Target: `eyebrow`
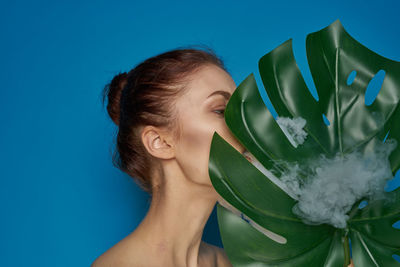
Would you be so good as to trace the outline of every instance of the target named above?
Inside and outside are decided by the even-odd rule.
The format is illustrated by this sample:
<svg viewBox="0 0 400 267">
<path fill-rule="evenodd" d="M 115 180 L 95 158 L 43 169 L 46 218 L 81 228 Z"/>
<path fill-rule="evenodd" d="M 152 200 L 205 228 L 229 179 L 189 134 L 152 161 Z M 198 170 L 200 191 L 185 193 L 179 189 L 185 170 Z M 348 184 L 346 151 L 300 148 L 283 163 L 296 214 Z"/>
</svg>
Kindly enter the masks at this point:
<svg viewBox="0 0 400 267">
<path fill-rule="evenodd" d="M 226 91 L 218 90 L 219 91 L 215 91 L 208 96 L 207 98 L 211 97 L 211 96 L 219 94 L 226 98 L 227 99 L 229 99 L 231 97 L 231 93 L 230 93 Z"/>
</svg>

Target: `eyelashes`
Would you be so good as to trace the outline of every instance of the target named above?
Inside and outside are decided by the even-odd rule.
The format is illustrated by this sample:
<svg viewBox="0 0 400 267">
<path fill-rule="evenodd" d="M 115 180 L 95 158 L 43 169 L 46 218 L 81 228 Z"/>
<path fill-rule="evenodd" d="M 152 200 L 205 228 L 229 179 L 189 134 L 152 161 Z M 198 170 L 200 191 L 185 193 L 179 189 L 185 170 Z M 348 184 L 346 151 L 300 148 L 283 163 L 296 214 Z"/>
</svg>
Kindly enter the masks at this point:
<svg viewBox="0 0 400 267">
<path fill-rule="evenodd" d="M 221 116 L 224 116 L 225 109 L 217 109 L 219 110 L 215 110 L 212 112 L 216 113 Z"/>
</svg>

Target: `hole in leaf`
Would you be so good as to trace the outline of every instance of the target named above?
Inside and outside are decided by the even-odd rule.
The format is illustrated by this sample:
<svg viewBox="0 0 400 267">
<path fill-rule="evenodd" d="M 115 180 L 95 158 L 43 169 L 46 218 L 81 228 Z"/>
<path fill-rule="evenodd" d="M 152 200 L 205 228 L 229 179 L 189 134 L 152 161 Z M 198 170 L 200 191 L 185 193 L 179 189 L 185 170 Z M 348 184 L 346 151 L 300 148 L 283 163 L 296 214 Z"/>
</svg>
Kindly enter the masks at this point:
<svg viewBox="0 0 400 267">
<path fill-rule="evenodd" d="M 390 192 L 396 190 L 400 185 L 400 168 L 396 173 L 393 179 L 387 181 L 385 188 L 386 193 L 387 192 Z"/>
<path fill-rule="evenodd" d="M 396 261 L 400 262 L 400 256 L 396 254 L 393 254 L 392 256 Z"/>
<path fill-rule="evenodd" d="M 368 201 L 364 200 L 362 201 L 361 201 L 358 207 L 358 209 L 362 209 L 366 206 L 368 205 Z"/>
<path fill-rule="evenodd" d="M 356 76 L 356 72 L 357 73 L 354 69 L 349 75 L 347 79 L 347 85 L 351 85 L 353 82 Z"/>
<path fill-rule="evenodd" d="M 256 223 L 248 217 L 242 213 L 241 214 L 241 218 L 251 225 L 253 227 L 263 234 L 271 239 L 276 242 L 281 244 L 285 244 L 287 243 L 287 239 L 284 237 L 269 230 L 265 228 L 264 228 Z"/>
<path fill-rule="evenodd" d="M 249 220 L 244 217 L 243 213 L 240 214 L 242 215 L 240 215 L 242 219 L 248 223 L 249 223 Z"/>
<path fill-rule="evenodd" d="M 256 83 L 258 90 L 258 91 L 264 103 L 268 110 L 274 118 L 275 120 L 277 116 L 278 116 L 276 111 L 268 96 L 267 91 L 266 93 L 265 87 L 260 76 L 260 74 L 261 73 L 257 72 L 258 75 L 254 75 L 255 81 L 256 79 Z"/>
<path fill-rule="evenodd" d="M 303 39 L 298 39 L 296 38 L 292 39 L 292 49 L 294 58 L 296 63 L 299 68 L 301 74 L 308 89 L 308 90 L 316 101 L 319 101 L 319 97 L 311 74 L 306 53 L 306 43 L 305 39 L 306 37 L 301 38 Z"/>
<path fill-rule="evenodd" d="M 368 85 L 366 89 L 365 96 L 365 105 L 369 106 L 370 105 L 373 103 L 376 98 L 378 94 L 381 89 L 382 85 L 385 75 L 385 71 L 381 69 L 382 70 L 379 70 L 371 80 Z"/>
<path fill-rule="evenodd" d="M 393 228 L 400 229 L 400 220 L 396 222 L 392 225 Z"/>
<path fill-rule="evenodd" d="M 283 244 L 287 243 L 287 239 L 284 237 L 269 230 L 264 228 L 253 221 L 248 217 L 237 209 L 224 200 L 222 202 L 218 201 L 219 204 L 225 208 L 231 211 L 232 213 L 241 218 L 248 223 L 253 227 L 275 242 Z"/>
<path fill-rule="evenodd" d="M 330 122 L 325 115 L 326 114 L 322 114 L 323 119 L 325 124 L 328 126 L 330 125 Z"/>
<path fill-rule="evenodd" d="M 384 144 L 386 140 L 390 131 L 391 130 L 389 130 L 386 135 L 383 141 Z"/>
</svg>

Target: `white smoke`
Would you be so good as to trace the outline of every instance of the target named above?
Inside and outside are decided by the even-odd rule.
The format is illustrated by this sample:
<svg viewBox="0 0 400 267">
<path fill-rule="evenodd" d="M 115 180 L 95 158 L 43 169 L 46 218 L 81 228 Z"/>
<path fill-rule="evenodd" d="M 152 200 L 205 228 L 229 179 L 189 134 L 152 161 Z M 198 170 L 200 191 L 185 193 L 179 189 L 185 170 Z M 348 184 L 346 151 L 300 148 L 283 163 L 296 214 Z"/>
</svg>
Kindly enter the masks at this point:
<svg viewBox="0 0 400 267">
<path fill-rule="evenodd" d="M 278 116 L 276 120 L 276 121 L 292 145 L 297 148 L 298 145 L 303 143 L 305 139 L 307 136 L 307 134 L 303 129 L 306 123 L 306 120 L 301 117 L 297 117 L 293 119 L 286 117 L 282 117 Z"/>
<path fill-rule="evenodd" d="M 290 163 L 280 160 L 274 160 L 275 164 L 281 165 L 285 170 L 279 179 L 261 165 L 250 152 L 245 152 L 250 158 L 253 165 L 290 196 L 298 201 L 292 211 L 308 224 L 320 224 L 325 223 L 330 224 L 337 228 L 346 228 L 349 217 L 348 213 L 358 200 L 365 199 L 372 201 L 385 198 L 384 189 L 387 181 L 393 178 L 388 157 L 397 145 L 397 140 L 388 138 L 382 145 L 376 147 L 374 151 L 364 154 L 356 150 L 342 156 L 339 152 L 334 158 L 329 158 L 322 154 L 310 159 L 305 160 L 301 163 L 295 162 Z M 296 143 L 296 147 L 304 141 L 306 134 L 302 129 L 305 124 L 305 120 L 301 118 L 294 122 L 289 118 L 284 118 L 283 123 L 288 139 L 292 138 L 291 144 Z M 292 143 L 293 139 L 298 141 Z"/>
</svg>

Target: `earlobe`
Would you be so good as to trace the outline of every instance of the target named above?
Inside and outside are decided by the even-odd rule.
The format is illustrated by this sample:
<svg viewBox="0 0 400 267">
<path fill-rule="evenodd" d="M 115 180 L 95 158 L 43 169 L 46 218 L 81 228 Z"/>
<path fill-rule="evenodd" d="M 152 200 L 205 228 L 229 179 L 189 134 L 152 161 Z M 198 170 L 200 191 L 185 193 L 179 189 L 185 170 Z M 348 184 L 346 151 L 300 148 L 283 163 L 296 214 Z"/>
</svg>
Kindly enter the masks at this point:
<svg viewBox="0 0 400 267">
<path fill-rule="evenodd" d="M 142 140 L 145 147 L 149 153 L 153 156 L 157 158 L 168 159 L 172 158 L 174 155 L 173 147 L 170 143 L 166 132 L 156 127 L 152 126 L 144 126 L 142 133 Z"/>
</svg>

